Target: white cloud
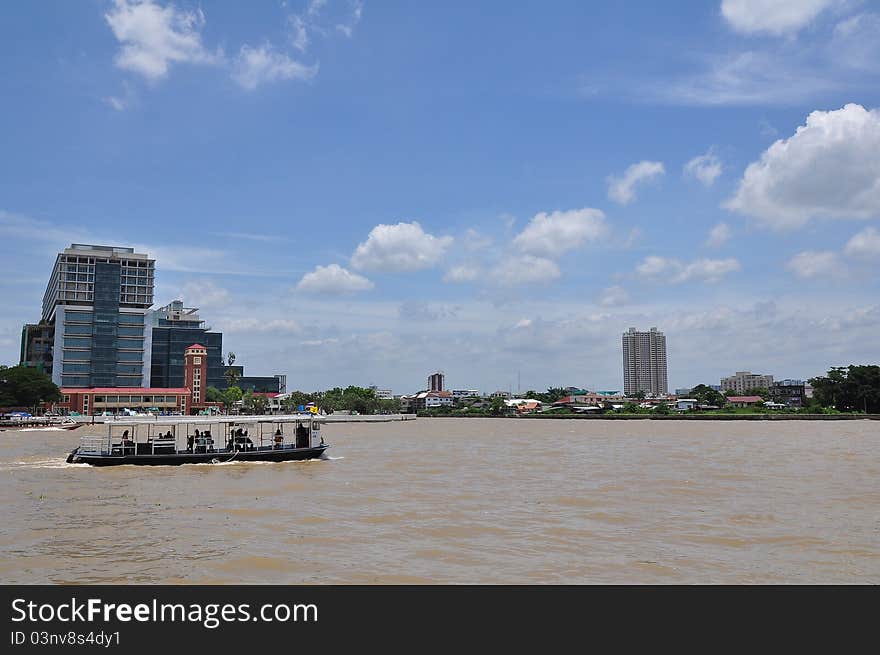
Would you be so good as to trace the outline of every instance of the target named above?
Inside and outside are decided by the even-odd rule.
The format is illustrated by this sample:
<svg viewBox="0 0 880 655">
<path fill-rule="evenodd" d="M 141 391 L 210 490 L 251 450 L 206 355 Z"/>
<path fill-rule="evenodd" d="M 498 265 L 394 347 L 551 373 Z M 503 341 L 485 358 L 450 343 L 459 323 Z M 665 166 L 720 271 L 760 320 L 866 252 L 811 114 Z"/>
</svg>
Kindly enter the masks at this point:
<svg viewBox="0 0 880 655">
<path fill-rule="evenodd" d="M 473 228 L 470 228 L 466 230 L 464 237 L 461 241 L 464 248 L 470 251 L 482 250 L 492 245 L 493 239 Z"/>
<path fill-rule="evenodd" d="M 785 267 L 797 276 L 803 278 L 811 278 L 819 276 L 836 276 L 842 272 L 837 253 L 830 251 L 804 251 L 794 256 Z"/>
<path fill-rule="evenodd" d="M 696 179 L 706 187 L 712 186 L 713 182 L 722 174 L 722 164 L 719 158 L 711 151 L 695 157 L 686 163 L 683 169 L 684 175 Z"/>
<path fill-rule="evenodd" d="M 870 71 L 876 71 L 880 62 L 880 13 L 864 13 L 853 16 L 842 21 L 835 26 L 829 48 L 829 55 L 843 65 L 855 70 Z"/>
<path fill-rule="evenodd" d="M 291 45 L 302 53 L 305 53 L 309 45 L 310 41 L 307 24 L 305 20 L 300 15 L 293 15 L 289 18 L 291 25 L 291 33 L 290 37 Z"/>
<path fill-rule="evenodd" d="M 855 235 L 849 240 L 845 247 L 845 253 L 850 256 L 865 258 L 875 258 L 880 259 L 880 231 L 873 227 L 868 227 Z"/>
<path fill-rule="evenodd" d="M 720 222 L 713 227 L 710 231 L 707 239 L 705 245 L 709 247 L 715 248 L 719 247 L 728 241 L 732 235 L 732 231 L 726 223 Z"/>
<path fill-rule="evenodd" d="M 628 292 L 622 287 L 618 285 L 613 285 L 613 286 L 603 289 L 600 295 L 599 302 L 600 306 L 608 307 L 620 305 L 627 303 L 630 298 Z"/>
<path fill-rule="evenodd" d="M 865 219 L 880 216 L 880 119 L 880 111 L 867 109 L 857 104 L 849 104 L 841 109 L 833 111 L 813 111 L 790 139 L 777 141 L 763 153 L 760 160 L 748 166 L 735 195 L 724 204 L 726 208 L 756 217 L 768 226 L 779 229 L 799 227 L 816 217 Z"/>
<path fill-rule="evenodd" d="M 398 312 L 398 317 L 403 320 L 408 321 L 436 321 L 439 319 L 448 319 L 457 317 L 457 312 L 454 307 L 442 306 L 431 307 L 428 303 L 417 300 L 406 300 L 399 305 Z"/>
<path fill-rule="evenodd" d="M 636 273 L 641 277 L 657 281 L 677 284 L 693 280 L 707 282 L 714 282 L 726 275 L 741 270 L 741 266 L 738 260 L 734 258 L 720 259 L 712 259 L 702 258 L 689 263 L 685 263 L 675 258 L 667 258 L 656 256 L 648 256 L 636 268 Z"/>
<path fill-rule="evenodd" d="M 230 296 L 229 292 L 224 288 L 220 287 L 210 279 L 204 278 L 188 280 L 182 287 L 179 298 L 184 301 L 185 305 L 193 307 L 206 308 L 223 306 L 228 303 Z M 162 261 L 157 263 L 162 266 Z"/>
<path fill-rule="evenodd" d="M 150 80 L 157 80 L 167 75 L 171 63 L 210 64 L 215 63 L 222 59 L 221 55 L 208 52 L 203 45 L 200 31 L 206 21 L 202 10 L 190 11 L 179 9 L 172 4 L 162 7 L 149 0 L 116 0 L 112 9 L 104 15 L 116 39 L 123 45 L 115 60 L 117 67 L 139 74 Z"/>
<path fill-rule="evenodd" d="M 641 96 L 667 103 L 703 106 L 753 105 L 792 105 L 803 102 L 820 93 L 835 89 L 840 85 L 840 81 L 795 57 L 781 53 L 769 53 L 757 51 L 747 51 L 719 56 L 715 55 L 706 58 L 705 70 L 695 74 L 648 83 L 639 91 Z"/>
<path fill-rule="evenodd" d="M 584 208 L 570 211 L 555 211 L 549 214 L 543 212 L 535 215 L 526 227 L 513 239 L 513 243 L 521 252 L 544 257 L 557 257 L 567 251 L 581 247 L 584 243 L 598 239 L 608 231 L 603 212 L 597 209 Z"/>
<path fill-rule="evenodd" d="M 560 277 L 562 273 L 556 263 L 549 259 L 526 254 L 509 258 L 498 265 L 491 271 L 491 277 L 499 286 L 516 286 L 549 282 Z"/>
<path fill-rule="evenodd" d="M 315 270 L 304 275 L 296 287 L 297 291 L 312 293 L 338 295 L 347 294 L 370 290 L 374 287 L 373 283 L 365 277 L 355 274 L 336 264 L 331 264 L 327 266 L 316 266 Z"/>
<path fill-rule="evenodd" d="M 721 7 L 722 15 L 732 28 L 739 32 L 749 34 L 763 33 L 777 36 L 795 33 L 808 25 L 821 13 L 834 5 L 840 4 L 840 0 L 722 0 Z"/>
<path fill-rule="evenodd" d="M 480 267 L 464 264 L 455 266 L 448 270 L 443 279 L 445 282 L 458 283 L 470 282 L 478 279 L 482 273 Z"/>
<path fill-rule="evenodd" d="M 336 30 L 341 33 L 350 38 L 353 33 L 355 28 L 360 21 L 362 16 L 363 6 L 363 2 L 360 0 L 352 0 L 352 10 L 350 15 L 345 22 L 336 24 Z"/>
<path fill-rule="evenodd" d="M 114 109 L 118 111 L 124 111 L 127 107 L 127 103 L 123 99 L 116 97 L 112 96 L 104 97 L 104 101 Z"/>
<path fill-rule="evenodd" d="M 218 326 L 223 332 L 232 333 L 243 333 L 247 334 L 260 333 L 297 333 L 301 332 L 301 328 L 297 322 L 291 319 L 263 319 L 252 317 L 251 318 L 235 319 L 228 319 L 219 322 Z"/>
<path fill-rule="evenodd" d="M 609 186 L 608 197 L 619 204 L 629 204 L 635 197 L 636 186 L 653 179 L 665 173 L 664 165 L 660 162 L 650 161 L 642 161 L 628 167 L 622 177 L 608 176 L 607 181 Z"/>
<path fill-rule="evenodd" d="M 285 53 L 275 50 L 268 44 L 255 48 L 245 45 L 241 47 L 232 74 L 233 79 L 245 89 L 252 90 L 261 84 L 274 81 L 294 79 L 299 80 L 308 80 L 314 77 L 318 71 L 318 63 L 310 66 L 292 59 Z"/>
<path fill-rule="evenodd" d="M 453 238 L 449 236 L 437 237 L 425 232 L 417 221 L 409 223 L 402 222 L 395 225 L 379 224 L 372 229 L 366 241 L 358 245 L 351 259 L 352 266 L 359 270 L 397 272 L 404 272 L 430 268 L 439 263 L 453 242 Z"/>
</svg>

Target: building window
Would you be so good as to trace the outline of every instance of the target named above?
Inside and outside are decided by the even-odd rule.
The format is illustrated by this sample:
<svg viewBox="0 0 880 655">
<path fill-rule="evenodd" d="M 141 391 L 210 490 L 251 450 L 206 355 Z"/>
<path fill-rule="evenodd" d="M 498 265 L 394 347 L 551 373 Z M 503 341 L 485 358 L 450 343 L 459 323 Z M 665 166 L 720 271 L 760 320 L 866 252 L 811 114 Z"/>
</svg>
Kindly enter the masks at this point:
<svg viewBox="0 0 880 655">
<path fill-rule="evenodd" d="M 196 357 L 194 357 L 194 364 L 196 365 L 200 365 L 202 362 L 202 358 L 198 356 Z"/>
</svg>

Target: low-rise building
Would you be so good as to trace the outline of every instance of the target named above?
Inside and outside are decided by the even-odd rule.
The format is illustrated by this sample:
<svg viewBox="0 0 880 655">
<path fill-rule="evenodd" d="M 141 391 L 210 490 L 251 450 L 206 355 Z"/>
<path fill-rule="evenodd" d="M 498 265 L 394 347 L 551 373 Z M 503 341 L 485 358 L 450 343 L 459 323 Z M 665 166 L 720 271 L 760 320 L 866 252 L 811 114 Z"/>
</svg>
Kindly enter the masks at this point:
<svg viewBox="0 0 880 655">
<path fill-rule="evenodd" d="M 764 399 L 759 396 L 728 396 L 727 401 L 728 405 L 736 408 L 755 407 L 753 406 L 763 405 Z"/>
<path fill-rule="evenodd" d="M 773 383 L 773 375 L 754 374 L 748 371 L 738 371 L 734 375 L 727 377 L 721 379 L 721 391 L 733 391 L 739 393 L 744 393 L 754 389 L 769 388 Z"/>
<path fill-rule="evenodd" d="M 795 380 L 787 379 L 774 382 L 768 389 L 771 401 L 783 404 L 787 407 L 797 408 L 806 406 L 806 391 L 804 382 L 801 380 Z"/>
<path fill-rule="evenodd" d="M 474 389 L 453 389 L 451 391 L 454 401 L 458 402 L 463 399 L 473 397 L 479 397 L 480 395 L 479 391 Z"/>
</svg>

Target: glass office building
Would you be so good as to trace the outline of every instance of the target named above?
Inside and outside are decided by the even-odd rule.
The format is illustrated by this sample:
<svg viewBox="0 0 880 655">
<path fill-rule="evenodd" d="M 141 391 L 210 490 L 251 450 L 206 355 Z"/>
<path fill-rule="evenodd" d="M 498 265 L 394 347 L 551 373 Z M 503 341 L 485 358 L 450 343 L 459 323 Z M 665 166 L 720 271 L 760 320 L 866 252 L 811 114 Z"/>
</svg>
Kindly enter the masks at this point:
<svg viewBox="0 0 880 655">
<path fill-rule="evenodd" d="M 43 300 L 42 323 L 52 330 L 51 374 L 53 382 L 62 387 L 150 387 L 151 351 L 150 309 L 153 299 L 155 261 L 131 248 L 82 244 L 73 244 L 58 254 Z"/>
<path fill-rule="evenodd" d="M 184 307 L 183 301 L 175 300 L 170 304 L 155 310 L 152 315 L 151 383 L 157 387 L 185 387 L 185 378 L 184 355 L 187 348 L 194 344 L 204 345 L 207 351 L 207 379 L 205 387 L 225 388 L 226 382 L 224 375 L 225 370 L 222 352 L 222 333 L 210 331 L 198 314 L 198 309 Z"/>
</svg>

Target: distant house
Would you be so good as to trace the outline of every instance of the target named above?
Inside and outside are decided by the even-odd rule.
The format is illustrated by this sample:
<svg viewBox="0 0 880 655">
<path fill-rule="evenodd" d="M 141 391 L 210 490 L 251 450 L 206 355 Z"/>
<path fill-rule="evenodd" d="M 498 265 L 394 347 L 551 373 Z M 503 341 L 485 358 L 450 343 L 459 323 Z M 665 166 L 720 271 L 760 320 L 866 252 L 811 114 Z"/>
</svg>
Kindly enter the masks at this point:
<svg viewBox="0 0 880 655">
<path fill-rule="evenodd" d="M 729 396 L 727 400 L 728 405 L 737 408 L 743 408 L 756 406 L 764 404 L 764 399 L 759 396 Z"/>
<path fill-rule="evenodd" d="M 538 412 L 542 407 L 542 403 L 540 401 L 533 399 L 515 399 L 513 400 L 504 400 L 505 404 L 509 411 L 513 410 L 517 415 Z"/>
<path fill-rule="evenodd" d="M 675 408 L 676 410 L 685 411 L 690 410 L 697 409 L 699 405 L 699 401 L 697 399 L 685 398 L 681 398 L 676 401 Z"/>
</svg>

